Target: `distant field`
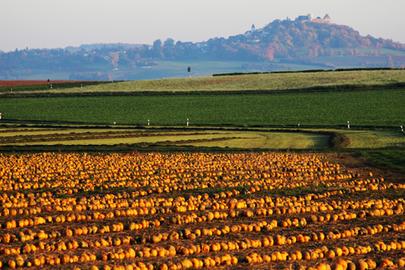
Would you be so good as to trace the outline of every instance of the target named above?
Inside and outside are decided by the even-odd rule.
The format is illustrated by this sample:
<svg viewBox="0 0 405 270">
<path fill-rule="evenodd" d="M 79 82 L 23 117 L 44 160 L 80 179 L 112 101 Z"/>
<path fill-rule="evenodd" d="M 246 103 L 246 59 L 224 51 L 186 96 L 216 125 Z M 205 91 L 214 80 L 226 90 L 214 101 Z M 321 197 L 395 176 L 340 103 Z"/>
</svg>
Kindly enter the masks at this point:
<svg viewBox="0 0 405 270">
<path fill-rule="evenodd" d="M 327 72 L 291 73 L 250 75 L 215 77 L 204 77 L 173 79 L 122 82 L 118 83 L 110 83 L 87 86 L 82 88 L 79 87 L 66 89 L 59 89 L 47 90 L 47 93 L 75 93 L 94 92 L 155 91 L 181 91 L 185 92 L 196 91 L 228 91 L 261 90 L 279 90 L 326 87 L 332 89 L 347 86 L 354 88 L 363 88 L 369 86 L 374 86 L 391 84 L 401 84 L 405 83 L 405 70 L 386 70 L 382 71 L 357 71 Z M 42 91 L 30 91 L 34 93 L 39 93 Z"/>
<path fill-rule="evenodd" d="M 405 82 L 405 70 L 395 71 L 362 71 L 313 73 L 298 73 L 250 75 L 219 77 L 209 77 L 182 79 L 172 79 L 148 81 L 135 81 L 85 87 L 85 91 L 143 91 L 163 90 L 176 91 L 209 90 L 279 90 L 303 88 L 318 86 L 349 85 L 369 85 Z M 70 89 L 77 92 L 80 89 Z"/>
<path fill-rule="evenodd" d="M 0 110 L 6 119 L 35 120 L 62 121 L 73 121 L 91 123 L 108 123 L 146 125 L 148 118 L 152 125 L 177 125 L 184 126 L 188 117 L 191 125 L 213 125 L 217 126 L 228 125 L 244 126 L 261 125 L 295 125 L 299 123 L 303 125 L 345 125 L 348 120 L 354 125 L 370 125 L 375 126 L 390 125 L 395 126 L 404 125 L 405 107 L 405 89 L 373 90 L 367 91 L 296 93 L 264 94 L 224 94 L 174 95 L 81 97 L 18 98 L 0 98 Z"/>
</svg>

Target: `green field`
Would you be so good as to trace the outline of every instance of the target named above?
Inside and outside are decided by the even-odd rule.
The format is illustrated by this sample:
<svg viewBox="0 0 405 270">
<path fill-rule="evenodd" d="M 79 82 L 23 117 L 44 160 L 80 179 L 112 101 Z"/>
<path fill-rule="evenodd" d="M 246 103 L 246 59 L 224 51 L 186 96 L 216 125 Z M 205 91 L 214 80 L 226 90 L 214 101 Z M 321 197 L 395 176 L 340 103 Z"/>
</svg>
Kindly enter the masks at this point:
<svg viewBox="0 0 405 270">
<path fill-rule="evenodd" d="M 240 126 L 293 125 L 344 125 L 349 120 L 353 126 L 359 125 L 382 126 L 386 125 L 397 126 L 404 124 L 405 108 L 405 90 L 401 89 L 394 90 L 382 90 L 339 92 L 314 92 L 267 94 L 247 94 L 161 95 L 81 97 L 18 98 L 0 98 L 0 110 L 6 119 L 61 121 L 71 121 L 93 123 L 109 123 L 146 125 L 148 118 L 152 125 L 177 125 L 184 126 L 188 117 L 191 125 L 211 125 L 215 126 L 230 125 Z"/>
<path fill-rule="evenodd" d="M 317 72 L 293 73 L 277 73 L 254 75 L 224 76 L 216 77 L 205 77 L 170 79 L 153 80 L 133 81 L 117 83 L 109 83 L 77 88 L 30 91 L 23 91 L 27 93 L 59 93 L 82 93 L 105 92 L 122 92 L 167 91 L 185 92 L 194 91 L 220 91 L 275 90 L 284 90 L 314 88 L 340 88 L 344 87 L 353 88 L 364 88 L 368 86 L 383 86 L 389 84 L 393 85 L 405 83 L 405 70 L 384 70 L 374 71 L 371 70 L 367 71 Z"/>
</svg>

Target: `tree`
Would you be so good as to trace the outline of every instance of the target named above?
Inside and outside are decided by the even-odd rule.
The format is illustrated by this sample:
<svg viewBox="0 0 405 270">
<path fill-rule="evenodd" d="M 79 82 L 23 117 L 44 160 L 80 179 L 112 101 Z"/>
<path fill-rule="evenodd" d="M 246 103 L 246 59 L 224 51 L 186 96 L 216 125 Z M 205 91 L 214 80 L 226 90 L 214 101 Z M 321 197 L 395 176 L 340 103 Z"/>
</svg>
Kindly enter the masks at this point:
<svg viewBox="0 0 405 270">
<path fill-rule="evenodd" d="M 160 39 L 153 41 L 152 52 L 152 56 L 158 58 L 162 58 L 163 54 L 162 56 L 162 41 Z"/>
<path fill-rule="evenodd" d="M 174 57 L 176 55 L 175 50 L 175 41 L 173 39 L 169 38 L 164 42 L 163 49 L 163 54 L 165 58 L 169 58 L 170 59 Z"/>
</svg>

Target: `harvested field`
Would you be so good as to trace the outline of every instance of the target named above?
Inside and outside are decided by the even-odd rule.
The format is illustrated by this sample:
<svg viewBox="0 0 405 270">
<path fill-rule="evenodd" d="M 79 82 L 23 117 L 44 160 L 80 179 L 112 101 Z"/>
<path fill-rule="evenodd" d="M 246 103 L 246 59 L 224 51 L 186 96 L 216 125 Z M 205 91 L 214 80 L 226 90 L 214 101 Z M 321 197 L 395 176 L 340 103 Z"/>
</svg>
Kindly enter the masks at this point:
<svg viewBox="0 0 405 270">
<path fill-rule="evenodd" d="M 0 146 L 64 145 L 137 145 L 141 144 L 146 145 L 175 146 L 218 147 L 228 147 L 246 149 L 306 149 L 310 147 L 314 149 L 321 149 L 330 145 L 330 133 L 318 133 L 279 132 L 242 131 L 212 130 L 192 130 L 182 129 L 178 130 L 140 129 L 111 129 L 90 128 L 86 129 L 64 128 L 53 128 L 55 129 L 43 128 L 30 129 L 24 128 L 16 128 L 0 129 Z"/>
<path fill-rule="evenodd" d="M 49 82 L 46 80 L 0 80 L 0 87 L 7 87 L 26 86 L 44 85 L 48 85 L 50 83 L 54 84 L 69 83 L 80 83 L 80 81 L 59 80 L 54 80 Z"/>
<path fill-rule="evenodd" d="M 17 94 L 22 92 L 39 91 L 48 91 L 54 89 L 62 89 L 77 88 L 81 89 L 81 88 L 86 86 L 108 83 L 104 81 L 85 81 L 63 80 L 50 80 L 49 82 L 46 80 L 0 80 L 0 94 Z"/>
<path fill-rule="evenodd" d="M 369 169 L 359 168 L 349 169 L 321 154 L 269 153 L 176 153 L 70 154 L 42 153 L 40 154 L 0 155 L 0 268 L 55 269 L 196 269 L 200 268 L 223 269 L 364 269 L 372 269 L 390 266 L 400 268 L 405 266 L 405 243 L 404 192 L 405 184 L 386 180 Z"/>
</svg>

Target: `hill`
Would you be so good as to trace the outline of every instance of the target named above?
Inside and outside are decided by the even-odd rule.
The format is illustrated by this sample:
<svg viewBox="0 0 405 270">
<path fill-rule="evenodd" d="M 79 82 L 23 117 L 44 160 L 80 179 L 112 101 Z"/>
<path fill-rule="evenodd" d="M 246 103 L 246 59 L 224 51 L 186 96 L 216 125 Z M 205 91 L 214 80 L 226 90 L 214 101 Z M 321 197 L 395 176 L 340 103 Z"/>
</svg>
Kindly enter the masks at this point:
<svg viewBox="0 0 405 270">
<path fill-rule="evenodd" d="M 334 24 L 329 16 L 314 18 L 308 15 L 299 17 L 294 20 L 276 20 L 259 29 L 253 26 L 250 30 L 242 34 L 228 37 L 213 38 L 203 42 L 185 42 L 168 39 L 164 41 L 156 40 L 152 45 L 140 44 L 92 44 L 60 49 L 34 49 L 18 50 L 6 53 L 0 53 L 0 79 L 46 79 L 103 80 L 152 79 L 166 77 L 187 76 L 187 67 L 191 66 L 191 75 L 205 75 L 214 73 L 305 69 L 324 68 L 371 67 L 402 67 L 405 63 L 405 45 L 389 40 L 362 35 L 357 31 L 349 26 Z"/>
</svg>

